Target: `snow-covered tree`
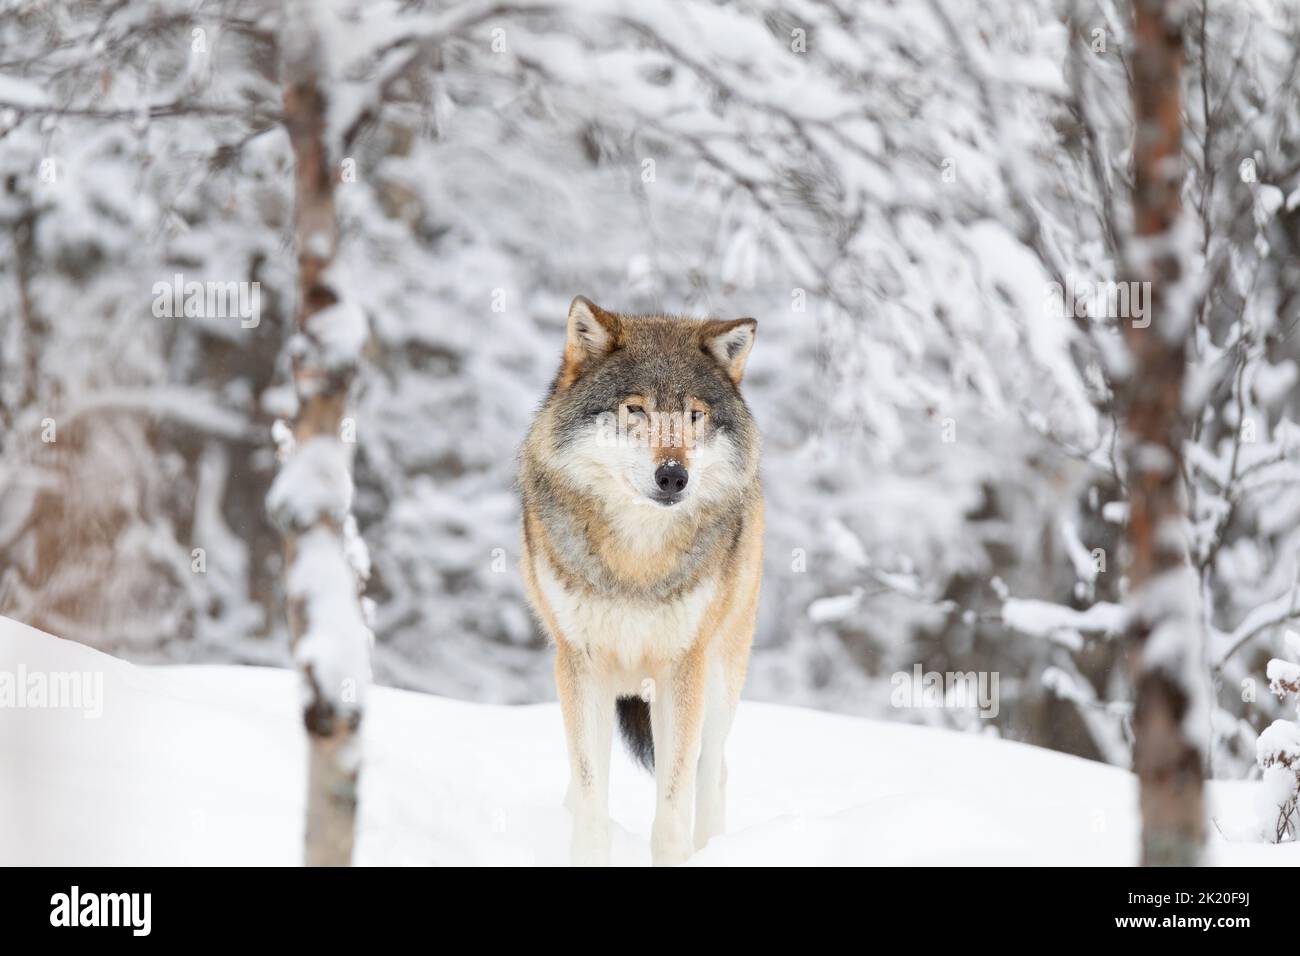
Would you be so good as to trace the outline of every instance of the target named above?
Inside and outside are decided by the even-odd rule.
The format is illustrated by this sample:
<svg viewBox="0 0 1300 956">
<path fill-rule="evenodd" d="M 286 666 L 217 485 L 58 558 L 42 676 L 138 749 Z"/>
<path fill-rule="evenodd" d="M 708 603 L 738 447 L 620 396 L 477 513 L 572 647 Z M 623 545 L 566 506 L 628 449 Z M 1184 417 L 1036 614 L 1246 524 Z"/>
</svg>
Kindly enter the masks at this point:
<svg viewBox="0 0 1300 956">
<path fill-rule="evenodd" d="M 310 865 L 347 865 L 351 861 L 354 839 L 365 691 L 370 681 L 370 633 L 360 597 L 371 566 L 353 516 L 351 463 L 355 424 L 347 415 L 353 382 L 368 335 L 366 316 L 348 296 L 347 282 L 332 273 L 339 237 L 334 193 L 340 167 L 339 144 L 331 140 L 330 109 L 335 92 L 328 87 L 334 66 L 329 57 L 338 23 L 312 0 L 286 4 L 279 36 L 282 65 L 284 120 L 294 157 L 294 235 L 298 266 L 295 332 L 289 347 L 298 406 L 291 439 L 284 435 L 285 461 L 268 495 L 267 508 L 285 535 L 286 598 L 293 653 L 304 682 L 304 719 L 310 742 L 305 861 Z"/>
<path fill-rule="evenodd" d="M 1268 640 L 1279 641 L 1284 624 L 1297 613 L 1293 498 L 1297 490 L 1294 445 L 1295 361 L 1290 333 L 1297 317 L 1295 250 L 1298 221 L 1288 197 L 1300 184 L 1300 169 L 1294 162 L 1298 118 L 1290 99 L 1274 95 L 1295 77 L 1294 47 L 1300 27 L 1295 12 L 1265 4 L 1246 7 L 1197 4 L 1190 9 L 1183 32 L 1187 54 L 1182 92 L 1186 132 L 1183 138 L 1183 216 L 1191 236 L 1185 238 L 1192 325 L 1186 351 L 1184 468 L 1190 561 L 1197 580 L 1197 607 L 1205 635 L 1199 668 L 1212 692 L 1205 769 L 1217 775 L 1246 772 L 1254 761 L 1254 738 L 1277 711 L 1267 695 L 1257 695 L 1253 688 L 1268 658 Z M 1104 5 L 1077 4 L 1071 18 L 1078 39 L 1069 75 L 1084 142 L 1089 144 L 1085 195 L 1099 234 L 1114 255 L 1132 217 L 1127 205 L 1128 157 L 1120 148 L 1131 122 L 1123 100 L 1132 63 L 1127 27 Z M 1112 40 L 1106 54 L 1098 53 L 1098 36 Z M 1119 496 L 1103 509 L 1128 509 Z"/>
</svg>

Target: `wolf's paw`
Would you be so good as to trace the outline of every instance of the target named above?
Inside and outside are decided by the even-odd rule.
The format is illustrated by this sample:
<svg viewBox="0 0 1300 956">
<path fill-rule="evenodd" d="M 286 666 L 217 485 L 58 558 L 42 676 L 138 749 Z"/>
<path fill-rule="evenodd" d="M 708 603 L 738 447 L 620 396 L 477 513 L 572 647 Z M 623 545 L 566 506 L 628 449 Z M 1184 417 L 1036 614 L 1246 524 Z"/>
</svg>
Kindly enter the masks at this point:
<svg viewBox="0 0 1300 956">
<path fill-rule="evenodd" d="M 697 824 L 697 829 L 694 842 L 696 852 L 701 850 L 716 836 L 720 835 L 722 831 L 722 827 L 704 827 Z"/>
<path fill-rule="evenodd" d="M 677 820 L 657 817 L 653 825 L 651 843 L 653 866 L 671 866 L 685 862 L 691 854 L 689 834 L 686 827 Z"/>
<path fill-rule="evenodd" d="M 575 816 L 573 836 L 571 846 L 571 862 L 573 866 L 590 867 L 604 867 L 610 865 L 610 840 L 608 819 L 594 817 Z"/>
<path fill-rule="evenodd" d="M 722 834 L 725 830 L 725 817 L 724 804 L 721 798 L 703 801 L 697 811 L 695 822 L 694 843 L 697 852 L 705 847 L 711 839 Z"/>
</svg>

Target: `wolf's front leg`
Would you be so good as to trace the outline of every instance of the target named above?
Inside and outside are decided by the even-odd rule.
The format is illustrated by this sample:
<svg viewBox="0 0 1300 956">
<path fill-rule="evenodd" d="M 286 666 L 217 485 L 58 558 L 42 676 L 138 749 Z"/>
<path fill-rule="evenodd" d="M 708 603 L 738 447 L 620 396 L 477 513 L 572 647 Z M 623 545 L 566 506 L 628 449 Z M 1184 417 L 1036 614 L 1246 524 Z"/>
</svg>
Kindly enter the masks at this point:
<svg viewBox="0 0 1300 956">
<path fill-rule="evenodd" d="M 705 668 L 701 653 L 694 650 L 672 667 L 667 679 L 658 686 L 651 707 L 652 730 L 655 747 L 655 765 L 657 805 L 652 831 L 652 860 L 655 866 L 683 863 L 691 853 L 691 817 L 698 759 L 700 755 L 704 705 Z"/>
<path fill-rule="evenodd" d="M 615 701 L 592 671 L 584 654 L 560 640 L 557 644 L 556 670 L 557 685 L 566 732 L 571 775 L 566 802 L 573 814 L 574 825 L 571 847 L 571 861 L 575 866 L 608 866 L 610 861 L 608 797 L 609 762 Z"/>
<path fill-rule="evenodd" d="M 694 827 L 694 843 L 696 850 L 701 849 L 714 837 L 725 831 L 726 769 L 724 749 L 735 711 L 735 702 L 723 686 L 721 678 L 717 677 L 707 685 L 704 722 L 696 788 L 696 811 Z"/>
</svg>

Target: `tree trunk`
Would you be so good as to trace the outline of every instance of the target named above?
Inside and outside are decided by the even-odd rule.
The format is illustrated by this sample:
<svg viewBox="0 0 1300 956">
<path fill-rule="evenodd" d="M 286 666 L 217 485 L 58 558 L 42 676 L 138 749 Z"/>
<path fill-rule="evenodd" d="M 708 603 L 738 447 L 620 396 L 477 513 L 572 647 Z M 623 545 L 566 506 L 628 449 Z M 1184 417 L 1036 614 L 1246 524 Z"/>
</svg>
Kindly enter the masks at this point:
<svg viewBox="0 0 1300 956">
<path fill-rule="evenodd" d="M 1204 719 L 1199 700 L 1200 623 L 1191 571 L 1187 563 L 1181 482 L 1184 423 L 1182 400 L 1187 338 L 1192 332 L 1191 302 L 1181 249 L 1181 104 L 1182 26 L 1179 0 L 1136 0 L 1132 84 L 1135 123 L 1133 203 L 1136 235 L 1126 252 L 1128 274 L 1135 281 L 1149 282 L 1149 324 L 1122 319 L 1132 363 L 1125 387 L 1125 448 L 1130 505 L 1129 652 L 1136 697 L 1134 762 L 1140 789 L 1143 865 L 1193 865 L 1200 861 L 1204 841 L 1203 756 L 1193 732 Z"/>
<path fill-rule="evenodd" d="M 359 600 L 369 562 L 355 558 L 360 545 L 351 516 L 351 446 L 342 440 L 342 426 L 361 344 L 340 354 L 339 341 L 354 341 L 356 317 L 327 277 L 337 247 L 333 165 L 326 137 L 327 96 L 324 88 L 323 39 L 315 18 L 326 14 L 308 1 L 288 4 L 281 33 L 284 117 L 295 159 L 295 235 L 298 259 L 298 295 L 292 351 L 294 380 L 299 402 L 292 452 L 268 494 L 268 508 L 285 535 L 287 611 L 294 656 L 305 684 L 304 718 L 309 740 L 309 762 L 305 860 L 311 866 L 349 866 L 354 844 L 364 690 L 369 681 L 369 634 Z"/>
</svg>

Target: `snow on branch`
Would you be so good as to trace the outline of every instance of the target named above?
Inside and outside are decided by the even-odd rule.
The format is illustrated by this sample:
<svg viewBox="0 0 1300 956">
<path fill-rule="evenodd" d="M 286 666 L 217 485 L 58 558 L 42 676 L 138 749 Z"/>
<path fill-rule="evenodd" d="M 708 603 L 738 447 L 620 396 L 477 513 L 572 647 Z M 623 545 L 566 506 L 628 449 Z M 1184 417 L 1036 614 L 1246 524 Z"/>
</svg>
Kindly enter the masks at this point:
<svg viewBox="0 0 1300 956">
<path fill-rule="evenodd" d="M 991 612 L 978 612 L 951 600 L 930 594 L 915 574 L 899 574 L 866 566 L 859 569 L 885 590 L 910 600 L 929 605 L 945 613 L 958 614 L 969 623 L 979 621 L 1000 625 L 1029 636 L 1048 639 L 1073 651 L 1083 649 L 1085 635 L 1112 638 L 1123 634 L 1127 623 L 1127 611 L 1120 605 L 1101 600 L 1082 611 L 1045 600 L 1011 598 L 1005 595 L 1005 585 L 995 579 L 995 588 L 1002 601 L 1000 608 Z M 808 617 L 817 624 L 843 620 L 858 611 L 867 595 L 861 587 L 854 587 L 850 592 L 818 599 L 807 608 Z"/>
<path fill-rule="evenodd" d="M 1126 612 L 1122 606 L 1107 602 L 1099 602 L 1082 611 L 1046 601 L 1027 599 L 1008 599 L 1002 604 L 1001 617 L 1004 624 L 1012 629 L 1029 635 L 1057 640 L 1076 650 L 1082 646 L 1081 634 L 1097 634 L 1113 637 L 1122 633 L 1126 623 Z"/>
<path fill-rule="evenodd" d="M 309 364 L 331 371 L 347 370 L 357 366 L 369 336 L 368 323 L 365 314 L 359 306 L 348 300 L 341 300 L 314 313 L 306 320 L 307 339 L 319 352 L 309 360 Z"/>
<path fill-rule="evenodd" d="M 1264 631 L 1300 616 L 1300 595 L 1296 594 L 1297 588 L 1293 587 L 1286 592 L 1263 604 L 1254 607 L 1230 634 L 1225 637 L 1226 647 L 1217 659 L 1216 666 L 1221 667 L 1239 650 L 1255 637 Z"/>
<path fill-rule="evenodd" d="M 1290 769 L 1300 769 L 1300 727 L 1290 720 L 1278 719 L 1261 733 L 1256 746 L 1259 765 L 1265 769 L 1278 766 Z"/>
<path fill-rule="evenodd" d="M 1092 687 L 1067 657 L 1060 666 L 1050 665 L 1043 672 L 1042 681 L 1045 688 L 1059 699 L 1073 704 L 1095 743 L 1108 762 L 1117 766 L 1127 766 L 1131 761 L 1131 732 L 1132 704 L 1128 701 L 1105 701 L 1098 698 Z"/>
<path fill-rule="evenodd" d="M 71 420 L 103 412 L 135 412 L 160 420 L 180 424 L 200 432 L 227 439 L 241 441 L 253 439 L 254 431 L 247 417 L 222 407 L 212 401 L 210 396 L 198 390 L 177 386 L 158 385 L 146 388 L 114 388 L 95 391 L 78 401 L 64 413 L 65 419 Z"/>
<path fill-rule="evenodd" d="M 348 452 L 343 442 L 333 436 L 317 435 L 304 442 L 280 469 L 268 493 L 267 500 L 268 513 L 277 526 L 286 531 L 307 529 L 324 520 L 340 527 L 350 513 L 353 491 Z"/>
<path fill-rule="evenodd" d="M 336 719 L 352 727 L 359 723 L 364 709 L 364 697 L 371 678 L 370 649 L 374 636 L 363 618 L 358 596 L 358 578 L 355 565 L 339 547 L 337 535 L 326 526 L 318 525 L 299 535 L 287 577 L 287 593 L 294 613 L 301 616 L 303 630 L 294 648 L 294 658 L 303 673 L 305 717 L 309 728 L 328 734 Z"/>
<path fill-rule="evenodd" d="M 1273 659 L 1268 662 L 1266 674 L 1269 682 L 1270 691 L 1279 697 L 1284 697 L 1287 693 L 1300 695 L 1300 664 L 1280 659 Z"/>
</svg>

